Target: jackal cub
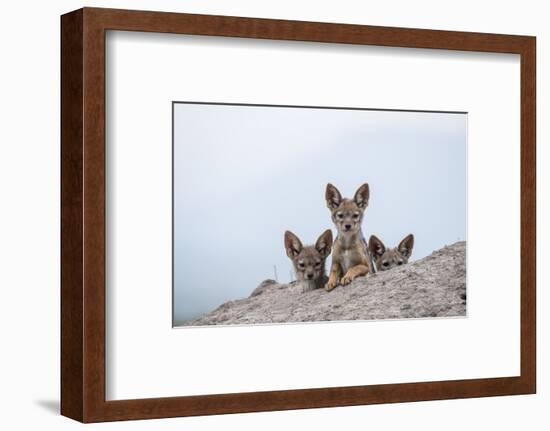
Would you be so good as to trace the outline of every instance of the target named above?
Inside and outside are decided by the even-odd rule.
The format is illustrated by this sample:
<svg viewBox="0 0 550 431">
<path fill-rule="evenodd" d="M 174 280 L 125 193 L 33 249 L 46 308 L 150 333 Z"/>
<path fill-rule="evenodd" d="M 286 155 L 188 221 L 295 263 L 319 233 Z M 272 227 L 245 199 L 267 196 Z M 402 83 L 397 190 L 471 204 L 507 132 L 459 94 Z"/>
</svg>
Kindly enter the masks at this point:
<svg viewBox="0 0 550 431">
<path fill-rule="evenodd" d="M 325 282 L 325 261 L 331 251 L 333 239 L 331 230 L 326 230 L 317 240 L 314 246 L 303 246 L 301 241 L 296 235 L 289 231 L 285 231 L 284 240 L 285 248 L 287 255 L 292 261 L 297 280 L 301 281 L 303 292 L 322 287 Z"/>
<path fill-rule="evenodd" d="M 414 242 L 414 236 L 410 233 L 402 240 L 396 248 L 386 248 L 382 241 L 374 235 L 371 236 L 368 243 L 370 253 L 373 256 L 377 271 L 384 271 L 407 263 L 412 253 Z"/>
<path fill-rule="evenodd" d="M 332 220 L 337 227 L 338 233 L 333 246 L 332 263 L 328 281 L 324 288 L 329 292 L 339 284 L 346 285 L 350 283 L 356 278 L 372 271 L 371 263 L 361 229 L 364 212 L 368 205 L 369 197 L 369 187 L 366 183 L 360 186 L 356 192 L 353 199 L 342 198 L 341 194 L 336 187 L 329 183 L 326 188 L 325 198 L 328 207 L 331 212 Z"/>
</svg>

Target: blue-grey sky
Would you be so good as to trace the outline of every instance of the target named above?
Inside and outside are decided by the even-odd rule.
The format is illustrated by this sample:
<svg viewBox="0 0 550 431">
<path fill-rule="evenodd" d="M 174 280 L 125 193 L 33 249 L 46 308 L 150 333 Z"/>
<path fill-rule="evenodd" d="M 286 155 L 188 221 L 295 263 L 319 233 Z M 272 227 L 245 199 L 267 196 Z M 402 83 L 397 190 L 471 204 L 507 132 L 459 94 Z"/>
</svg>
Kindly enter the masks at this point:
<svg viewBox="0 0 550 431">
<path fill-rule="evenodd" d="M 276 266 L 279 282 L 290 281 L 291 264 L 285 253 L 283 242 L 284 230 L 292 230 L 306 244 L 312 244 L 325 229 L 330 228 L 336 236 L 324 198 L 327 181 L 333 183 L 345 197 L 352 197 L 359 185 L 367 181 L 370 186 L 370 201 L 364 217 L 363 232 L 366 238 L 375 233 L 387 246 L 394 246 L 409 233 L 416 235 L 412 260 L 423 257 L 447 244 L 466 239 L 467 165 L 467 114 L 273 107 L 194 104 L 176 103 L 174 111 L 174 323 L 200 316 L 228 300 L 246 297 L 264 279 L 273 278 Z"/>
</svg>

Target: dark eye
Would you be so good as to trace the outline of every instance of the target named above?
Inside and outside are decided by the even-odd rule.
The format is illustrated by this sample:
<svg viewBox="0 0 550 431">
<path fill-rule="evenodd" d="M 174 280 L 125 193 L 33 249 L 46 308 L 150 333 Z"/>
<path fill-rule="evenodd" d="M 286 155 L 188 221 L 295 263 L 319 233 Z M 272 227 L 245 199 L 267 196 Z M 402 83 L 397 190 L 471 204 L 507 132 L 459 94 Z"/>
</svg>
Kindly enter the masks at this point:
<svg viewBox="0 0 550 431">
<path fill-rule="evenodd" d="M 299 267 L 303 269 L 304 267 L 305 269 L 305 264 L 302 262 L 301 261 L 298 265 Z"/>
<path fill-rule="evenodd" d="M 353 215 L 353 219 L 358 219 L 359 217 L 359 213 L 358 215 L 357 213 Z"/>
<path fill-rule="evenodd" d="M 389 266 L 389 262 L 385 261 L 387 262 L 383 262 L 382 265 L 384 267 L 388 267 Z"/>
<path fill-rule="evenodd" d="M 316 262 L 315 265 L 317 267 L 319 267 L 321 264 L 320 260 L 319 262 Z"/>
<path fill-rule="evenodd" d="M 338 219 L 343 219 L 343 217 L 344 217 L 342 213 L 338 213 L 337 215 Z"/>
<path fill-rule="evenodd" d="M 398 261 L 397 263 L 398 265 L 402 265 L 403 263 L 403 261 Z"/>
</svg>

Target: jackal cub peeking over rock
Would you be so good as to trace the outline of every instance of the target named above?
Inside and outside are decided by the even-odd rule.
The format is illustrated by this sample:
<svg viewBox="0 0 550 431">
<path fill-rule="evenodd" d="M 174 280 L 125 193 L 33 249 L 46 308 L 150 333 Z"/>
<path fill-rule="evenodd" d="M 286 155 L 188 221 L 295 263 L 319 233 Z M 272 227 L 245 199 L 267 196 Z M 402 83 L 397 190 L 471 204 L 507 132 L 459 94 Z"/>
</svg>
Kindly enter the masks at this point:
<svg viewBox="0 0 550 431">
<path fill-rule="evenodd" d="M 361 228 L 364 213 L 367 208 L 370 194 L 368 183 L 361 185 L 356 192 L 353 199 L 343 198 L 341 194 L 336 187 L 329 183 L 326 188 L 325 197 L 327 205 L 331 213 L 332 220 L 337 228 L 338 234 L 333 245 L 332 263 L 328 282 L 325 286 L 326 290 L 331 291 L 339 284 L 346 285 L 350 283 L 356 278 L 373 271 Z"/>
<path fill-rule="evenodd" d="M 412 253 L 414 242 L 414 236 L 410 233 L 402 240 L 396 248 L 386 248 L 382 241 L 374 235 L 371 236 L 368 243 L 370 252 L 374 259 L 377 271 L 384 271 L 407 263 Z"/>
<path fill-rule="evenodd" d="M 287 255 L 292 261 L 297 280 L 301 282 L 303 292 L 322 287 L 325 282 L 325 261 L 331 251 L 333 240 L 331 230 L 326 230 L 317 240 L 314 246 L 303 246 L 301 241 L 296 235 L 289 231 L 285 231 L 284 240 L 285 248 Z"/>
</svg>

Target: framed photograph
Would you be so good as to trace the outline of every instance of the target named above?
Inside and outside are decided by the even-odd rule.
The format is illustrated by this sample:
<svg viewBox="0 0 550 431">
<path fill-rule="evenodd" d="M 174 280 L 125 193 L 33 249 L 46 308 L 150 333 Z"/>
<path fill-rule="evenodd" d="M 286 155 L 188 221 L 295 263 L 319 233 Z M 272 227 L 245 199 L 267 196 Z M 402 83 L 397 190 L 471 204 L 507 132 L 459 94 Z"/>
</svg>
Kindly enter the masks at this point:
<svg viewBox="0 0 550 431">
<path fill-rule="evenodd" d="M 61 17 L 61 169 L 61 413 L 82 422 L 140 419 L 536 393 L 536 268 L 535 37 L 155 12 L 84 8 Z"/>
<path fill-rule="evenodd" d="M 173 106 L 173 323 L 174 327 L 245 324 L 262 324 L 466 316 L 466 183 L 467 113 L 294 106 L 175 102 Z M 363 220 L 370 228 L 370 238 L 362 230 Z M 349 280 L 343 281 L 350 269 Z"/>
</svg>

